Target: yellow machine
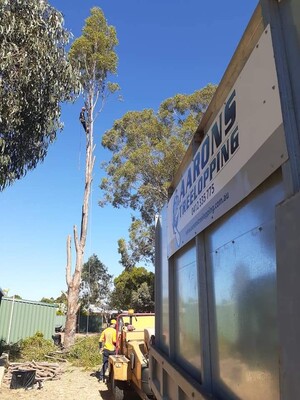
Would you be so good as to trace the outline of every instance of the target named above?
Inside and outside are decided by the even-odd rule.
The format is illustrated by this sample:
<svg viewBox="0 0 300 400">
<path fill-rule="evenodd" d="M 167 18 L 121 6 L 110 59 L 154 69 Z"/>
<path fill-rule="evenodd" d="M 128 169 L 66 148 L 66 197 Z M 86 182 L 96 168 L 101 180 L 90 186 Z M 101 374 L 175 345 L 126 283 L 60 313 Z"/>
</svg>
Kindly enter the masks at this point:
<svg viewBox="0 0 300 400">
<path fill-rule="evenodd" d="M 115 400 L 122 400 L 126 398 L 133 398 L 133 390 L 143 399 L 148 399 L 152 397 L 152 393 L 149 386 L 149 367 L 148 358 L 149 346 L 154 340 L 154 313 L 136 313 L 132 310 L 127 311 L 129 312 L 118 315 L 116 327 L 117 333 L 116 355 L 109 356 L 109 385 L 113 393 Z"/>
</svg>

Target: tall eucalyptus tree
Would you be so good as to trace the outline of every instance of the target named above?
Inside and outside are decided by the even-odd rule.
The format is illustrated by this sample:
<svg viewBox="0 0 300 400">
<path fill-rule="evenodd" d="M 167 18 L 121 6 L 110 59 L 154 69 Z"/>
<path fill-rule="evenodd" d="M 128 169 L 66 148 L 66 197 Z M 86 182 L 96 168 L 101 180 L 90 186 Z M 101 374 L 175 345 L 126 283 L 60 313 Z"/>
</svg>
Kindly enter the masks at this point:
<svg viewBox="0 0 300 400">
<path fill-rule="evenodd" d="M 106 99 L 112 93 L 116 92 L 119 88 L 118 84 L 108 82 L 109 75 L 116 73 L 118 59 L 115 51 L 115 47 L 118 43 L 115 27 L 108 25 L 102 10 L 97 7 L 91 8 L 91 14 L 86 20 L 81 36 L 75 40 L 71 47 L 69 54 L 72 64 L 80 70 L 81 77 L 80 79 L 82 87 L 86 116 L 86 152 L 85 177 L 80 233 L 74 225 L 73 232 L 76 253 L 75 268 L 72 275 L 71 244 L 71 234 L 67 239 L 67 254 L 66 279 L 68 287 L 67 298 L 67 317 L 65 331 L 65 347 L 67 348 L 74 343 L 75 338 L 76 320 L 77 312 L 80 306 L 79 301 L 79 294 L 86 242 L 89 212 L 89 205 L 92 183 L 92 175 L 95 161 L 94 150 L 94 124 L 97 117 L 102 110 Z"/>
</svg>

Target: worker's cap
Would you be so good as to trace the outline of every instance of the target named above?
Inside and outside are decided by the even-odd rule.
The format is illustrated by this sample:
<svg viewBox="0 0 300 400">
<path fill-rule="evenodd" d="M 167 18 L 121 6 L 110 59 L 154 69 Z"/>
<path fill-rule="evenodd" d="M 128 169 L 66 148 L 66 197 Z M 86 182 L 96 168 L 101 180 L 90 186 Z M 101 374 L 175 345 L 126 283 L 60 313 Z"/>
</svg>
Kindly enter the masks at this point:
<svg viewBox="0 0 300 400">
<path fill-rule="evenodd" d="M 83 107 L 82 106 L 82 110 L 85 110 L 87 108 Z"/>
<path fill-rule="evenodd" d="M 112 324 L 116 324 L 116 320 L 114 319 L 113 319 L 109 322 Z"/>
</svg>

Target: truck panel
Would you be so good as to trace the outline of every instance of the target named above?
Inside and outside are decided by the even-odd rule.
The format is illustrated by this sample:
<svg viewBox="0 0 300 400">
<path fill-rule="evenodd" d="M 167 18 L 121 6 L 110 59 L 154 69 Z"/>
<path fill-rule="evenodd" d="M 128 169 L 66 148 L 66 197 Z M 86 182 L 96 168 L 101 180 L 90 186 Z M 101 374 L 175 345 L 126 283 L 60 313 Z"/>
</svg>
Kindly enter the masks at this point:
<svg viewBox="0 0 300 400">
<path fill-rule="evenodd" d="M 247 28 L 171 185 L 169 202 L 156 221 L 156 328 L 155 345 L 150 348 L 150 385 L 156 399 L 204 399 L 209 398 L 221 400 L 294 400 L 300 397 L 300 348 L 297 344 L 300 332 L 298 312 L 300 306 L 299 287 L 300 277 L 299 266 L 300 208 L 299 198 L 300 182 L 300 125 L 299 80 L 296 71 L 300 71 L 300 3 L 296 0 L 261 0 Z"/>
<path fill-rule="evenodd" d="M 201 400 L 208 400 L 212 398 L 198 383 L 176 365 L 168 361 L 163 353 L 159 352 L 158 348 L 152 347 L 150 351 L 149 363 L 150 367 L 150 376 L 151 388 L 157 400 L 169 399 L 176 400 L 186 400 L 190 399 Z"/>
</svg>

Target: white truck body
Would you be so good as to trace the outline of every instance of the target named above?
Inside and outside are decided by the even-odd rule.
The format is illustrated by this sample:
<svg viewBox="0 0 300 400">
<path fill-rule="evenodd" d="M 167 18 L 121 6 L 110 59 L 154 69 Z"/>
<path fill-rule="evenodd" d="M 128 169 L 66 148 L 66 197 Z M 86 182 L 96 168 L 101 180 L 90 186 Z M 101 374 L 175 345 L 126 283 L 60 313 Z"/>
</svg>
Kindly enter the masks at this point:
<svg viewBox="0 0 300 400">
<path fill-rule="evenodd" d="M 150 386 L 157 400 L 217 399 L 228 400 L 300 400 L 300 321 L 299 317 L 300 301 L 300 113 L 300 0 L 261 0 L 258 5 L 232 58 L 212 101 L 199 126 L 173 181 L 168 202 L 156 222 L 156 310 L 155 345 L 150 348 Z"/>
</svg>

